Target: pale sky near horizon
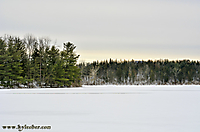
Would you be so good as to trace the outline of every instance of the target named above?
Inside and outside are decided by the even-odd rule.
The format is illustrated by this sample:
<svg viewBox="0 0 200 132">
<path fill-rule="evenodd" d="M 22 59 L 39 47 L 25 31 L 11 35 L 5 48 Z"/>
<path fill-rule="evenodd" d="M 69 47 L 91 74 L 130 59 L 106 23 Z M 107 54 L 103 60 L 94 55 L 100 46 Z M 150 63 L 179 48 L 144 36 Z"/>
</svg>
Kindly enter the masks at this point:
<svg viewBox="0 0 200 132">
<path fill-rule="evenodd" d="M 52 43 L 56 42 L 58 46 L 62 47 L 62 43 L 68 41 L 73 42 L 77 47 L 76 52 L 81 55 L 79 61 L 86 61 L 103 60 L 111 58 L 116 59 L 133 59 L 137 60 L 158 59 L 189 59 L 200 60 L 200 56 L 199 52 L 200 46 L 200 0 L 109 0 L 111 1 L 105 0 L 0 0 L 0 36 L 7 34 L 22 37 L 28 33 L 32 34 L 37 37 L 47 36 L 52 39 Z"/>
</svg>

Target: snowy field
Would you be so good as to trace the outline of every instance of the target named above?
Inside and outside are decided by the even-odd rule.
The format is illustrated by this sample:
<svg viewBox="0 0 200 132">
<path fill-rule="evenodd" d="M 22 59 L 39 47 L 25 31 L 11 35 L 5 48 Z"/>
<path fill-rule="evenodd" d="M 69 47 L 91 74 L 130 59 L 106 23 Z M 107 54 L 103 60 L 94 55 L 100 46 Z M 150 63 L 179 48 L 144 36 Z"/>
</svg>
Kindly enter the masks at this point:
<svg viewBox="0 0 200 132">
<path fill-rule="evenodd" d="M 4 132 L 18 132 L 18 130 L 6 130 L 2 129 L 2 125 L 30 125 L 34 124 L 36 126 L 49 126 L 53 127 L 49 130 L 24 130 L 21 132 L 36 132 L 38 131 L 43 132 L 47 131 L 54 132 L 200 132 L 200 86 L 84 86 L 80 88 L 50 89 L 0 89 L 0 131 Z"/>
</svg>

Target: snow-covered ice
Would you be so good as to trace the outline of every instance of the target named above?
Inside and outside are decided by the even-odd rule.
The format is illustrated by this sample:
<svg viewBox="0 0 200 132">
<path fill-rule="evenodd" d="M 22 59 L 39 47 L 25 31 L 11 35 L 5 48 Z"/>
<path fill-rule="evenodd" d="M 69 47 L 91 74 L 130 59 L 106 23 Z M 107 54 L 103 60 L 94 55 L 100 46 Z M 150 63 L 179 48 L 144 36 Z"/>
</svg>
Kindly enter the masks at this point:
<svg viewBox="0 0 200 132">
<path fill-rule="evenodd" d="M 109 85 L 111 86 L 84 86 L 80 88 L 70 88 L 58 89 L 54 88 L 50 89 L 0 89 L 0 131 L 10 132 L 8 131 L 16 132 L 19 130 L 3 130 L 2 125 L 32 125 L 32 124 L 41 126 L 48 125 L 52 126 L 52 130 L 23 130 L 23 132 L 33 131 L 35 132 L 39 131 L 64 132 L 200 132 L 200 86 L 115 86 Z"/>
</svg>

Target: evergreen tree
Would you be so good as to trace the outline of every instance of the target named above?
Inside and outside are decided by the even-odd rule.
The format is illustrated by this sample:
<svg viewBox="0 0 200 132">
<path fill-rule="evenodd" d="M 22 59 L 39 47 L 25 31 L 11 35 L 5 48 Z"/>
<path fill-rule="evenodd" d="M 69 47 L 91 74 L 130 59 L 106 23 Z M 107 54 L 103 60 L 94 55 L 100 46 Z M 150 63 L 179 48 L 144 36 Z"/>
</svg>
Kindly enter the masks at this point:
<svg viewBox="0 0 200 132">
<path fill-rule="evenodd" d="M 197 62 L 193 61 L 186 60 L 180 61 L 170 61 L 166 59 L 164 60 L 158 60 L 154 61 L 150 60 L 146 61 L 133 61 L 135 60 L 130 61 L 122 60 L 118 61 L 114 61 L 110 58 L 109 62 L 105 60 L 98 63 L 99 68 L 97 72 L 97 76 L 95 76 L 95 80 L 91 81 L 85 81 L 88 79 L 88 75 L 92 74 L 89 72 L 94 70 L 94 65 L 95 67 L 97 62 L 87 63 L 87 65 L 83 64 L 79 64 L 79 67 L 81 67 L 81 71 L 82 75 L 81 74 L 83 84 L 89 84 L 93 85 L 94 83 L 92 82 L 99 82 L 94 84 L 150 84 L 156 84 L 160 85 L 171 84 L 177 85 L 178 84 L 200 84 L 200 66 L 198 60 Z M 87 72 L 90 73 L 90 74 L 87 74 Z"/>
<path fill-rule="evenodd" d="M 0 38 L 0 79 L 1 83 L 0 81 L 0 86 L 5 86 L 6 76 L 6 71 L 8 67 L 6 67 L 6 63 L 8 58 L 8 55 L 6 50 L 7 46 L 4 40 L 2 39 L 4 38 Z"/>
<path fill-rule="evenodd" d="M 64 44 L 64 51 L 60 51 L 59 49 L 54 46 L 50 47 L 49 44 L 50 40 L 47 38 L 43 38 L 37 39 L 31 35 L 27 35 L 23 40 L 18 37 L 6 36 L 4 38 L 0 38 L 0 86 L 3 86 L 7 88 L 20 87 L 28 86 L 29 88 L 38 86 L 43 87 L 62 87 L 81 86 L 80 80 L 80 69 L 76 65 L 79 55 L 76 55 L 75 50 L 76 46 L 69 42 Z M 20 85 L 24 83 L 24 86 Z"/>
<path fill-rule="evenodd" d="M 76 66 L 77 60 L 78 59 L 80 55 L 76 55 L 74 49 L 75 51 L 76 46 L 73 44 L 69 42 L 62 44 L 64 45 L 64 49 L 61 53 L 61 57 L 64 62 L 63 61 L 65 74 L 64 76 L 65 78 L 64 85 L 67 86 L 80 86 L 80 79 L 81 81 L 80 76 L 81 76 L 80 73 L 80 69 Z"/>
<path fill-rule="evenodd" d="M 5 80 L 7 84 L 6 86 L 11 88 L 15 85 L 17 85 L 19 88 L 19 83 L 23 82 L 22 72 L 23 72 L 22 68 L 21 57 L 23 49 L 23 45 L 22 41 L 18 38 L 14 37 L 14 38 L 10 36 L 10 37 L 7 38 L 7 44 L 8 48 L 7 49 L 7 58 L 5 62 Z"/>
</svg>

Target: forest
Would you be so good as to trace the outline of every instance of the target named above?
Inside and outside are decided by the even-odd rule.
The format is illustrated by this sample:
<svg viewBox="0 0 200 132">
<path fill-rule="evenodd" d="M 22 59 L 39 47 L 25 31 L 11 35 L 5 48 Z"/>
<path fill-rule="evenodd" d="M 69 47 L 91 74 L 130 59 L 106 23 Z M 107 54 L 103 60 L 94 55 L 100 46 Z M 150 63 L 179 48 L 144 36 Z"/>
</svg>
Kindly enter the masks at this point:
<svg viewBox="0 0 200 132">
<path fill-rule="evenodd" d="M 18 88 L 53 87 L 77 87 L 81 85 L 81 78 L 80 69 L 76 65 L 79 55 L 76 55 L 75 51 L 74 51 L 76 47 L 73 43 L 69 42 L 63 43 L 63 49 L 62 51 L 54 45 L 50 46 L 50 39 L 43 37 L 39 38 L 32 35 L 27 35 L 23 38 L 12 36 L 6 35 L 0 38 L 0 88 Z"/>
<path fill-rule="evenodd" d="M 91 63 L 81 63 L 78 65 L 81 70 L 81 74 L 82 84 L 87 85 L 143 85 L 183 85 L 192 84 L 199 85 L 200 83 L 200 62 L 198 61 L 184 60 L 169 61 L 168 59 L 161 60 L 163 59 L 152 61 L 153 60 L 143 61 L 138 61 L 130 60 L 132 61 L 123 60 L 119 60 L 121 61 L 110 59 L 111 60 L 99 61 L 101 62 L 95 61 Z"/>
<path fill-rule="evenodd" d="M 27 35 L 23 38 L 12 36 L 6 35 L 0 38 L 0 88 L 48 88 L 73 87 L 80 87 L 83 85 L 185 85 L 189 84 L 200 85 L 200 62 L 191 60 L 174 60 L 170 61 L 167 59 L 140 61 L 130 60 L 132 61 L 124 60 L 113 60 L 113 59 L 101 61 L 94 61 L 91 63 L 87 62 L 77 63 L 79 56 L 75 52 L 76 47 L 73 43 L 69 42 L 63 43 L 63 51 L 55 45 L 50 45 L 50 39 L 43 37 L 39 38 L 32 35 Z"/>
</svg>

